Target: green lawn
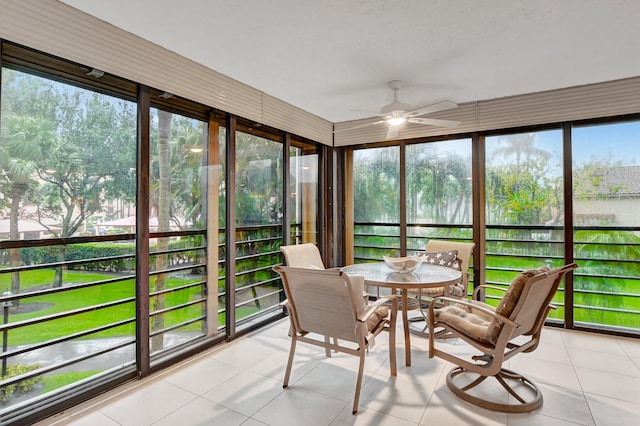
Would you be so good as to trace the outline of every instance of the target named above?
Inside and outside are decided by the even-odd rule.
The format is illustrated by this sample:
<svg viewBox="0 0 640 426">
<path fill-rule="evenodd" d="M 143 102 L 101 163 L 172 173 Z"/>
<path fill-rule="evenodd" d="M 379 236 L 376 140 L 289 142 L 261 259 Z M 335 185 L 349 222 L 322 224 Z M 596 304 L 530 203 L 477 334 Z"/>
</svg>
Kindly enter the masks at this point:
<svg viewBox="0 0 640 426">
<path fill-rule="evenodd" d="M 8 344 L 14 346 L 39 343 L 128 319 L 133 320 L 129 324 L 86 336 L 91 339 L 108 337 L 135 336 L 135 302 L 131 301 L 108 308 L 92 310 L 60 319 L 47 321 L 10 330 L 8 334 Z M 10 312 L 9 323 L 46 317 L 57 313 L 68 312 L 115 301 L 135 298 L 135 279 L 128 279 L 123 281 L 79 289 L 69 289 L 63 292 L 25 298 L 21 300 L 22 307 L 38 304 L 47 307 L 30 312 L 18 313 Z M 96 371 L 74 372 L 42 377 L 44 386 L 41 395 L 64 386 L 100 373 Z M 36 290 L 41 286 L 50 286 L 54 279 L 55 271 L 51 269 L 21 272 L 21 291 Z M 116 274 L 84 272 L 80 271 L 63 271 L 63 282 L 65 286 L 83 283 L 97 282 L 118 277 Z M 165 327 L 183 322 L 203 315 L 201 303 L 165 313 Z M 180 305 L 200 296 L 200 286 L 167 294 L 165 300 L 165 307 Z M 165 288 L 175 288 L 200 280 L 196 277 L 168 275 Z M 11 287 L 11 274 L 0 274 L 0 291 Z M 180 328 L 181 331 L 200 331 L 202 322 L 196 322 L 188 326 Z M 242 307 L 237 313 L 241 317 L 255 313 L 258 309 Z M 224 324 L 225 317 L 223 313 L 218 319 L 219 324 Z M 151 284 L 155 283 L 152 277 Z"/>
<path fill-rule="evenodd" d="M 58 313 L 72 311 L 102 304 L 135 297 L 135 279 L 78 289 L 71 289 L 63 292 L 24 298 L 21 302 L 24 308 L 30 304 L 42 304 L 47 308 L 25 313 L 11 313 L 10 322 L 39 318 Z M 13 346 L 32 343 L 37 343 L 135 317 L 135 301 L 130 301 L 113 307 L 97 309 L 84 313 L 23 327 L 9 332 L 9 344 Z M 34 287 L 52 283 L 54 276 L 54 269 L 21 272 L 21 289 L 25 290 Z M 94 282 L 119 276 L 114 274 L 64 271 L 63 280 L 65 285 Z M 196 305 L 165 313 L 165 326 L 178 323 L 201 314 L 201 306 Z M 165 307 L 178 305 L 193 299 L 199 291 L 199 287 L 168 294 L 165 301 Z M 90 338 L 135 335 L 135 326 L 133 322 L 131 324 L 114 328 L 89 336 Z M 170 276 L 167 280 L 166 288 L 173 288 L 197 281 L 196 278 Z M 10 286 L 10 274 L 0 274 L 0 288 Z M 194 323 L 192 329 L 198 329 L 199 325 Z"/>
<path fill-rule="evenodd" d="M 91 371 L 77 372 L 64 373 L 50 376 L 43 377 L 44 388 L 41 393 L 42 394 L 46 393 L 75 382 L 85 379 L 101 372 L 102 371 L 96 370 Z"/>
<path fill-rule="evenodd" d="M 25 313 L 10 313 L 9 321 L 12 323 L 85 308 L 135 297 L 135 279 L 129 279 L 124 281 L 79 289 L 71 289 L 63 292 L 24 298 L 21 302 L 25 306 L 32 304 L 46 304 L 47 308 Z M 84 313 L 10 330 L 8 340 L 10 346 L 38 343 L 117 322 L 135 318 L 135 302 L 131 301 L 108 308 L 97 309 Z M 45 285 L 49 285 L 53 282 L 55 273 L 54 269 L 24 271 L 20 275 L 22 291 Z M 78 271 L 63 271 L 63 281 L 64 285 L 94 282 L 118 277 L 118 274 L 97 273 Z M 165 326 L 181 323 L 202 315 L 202 307 L 201 303 L 164 313 Z M 173 292 L 166 295 L 165 308 L 186 303 L 200 296 L 200 286 Z M 135 325 L 132 323 L 90 335 L 86 338 L 98 338 L 135 335 Z M 199 278 L 168 275 L 165 288 L 176 288 L 199 280 Z M 0 291 L 11 287 L 11 274 L 0 274 Z M 255 313 L 257 308 L 242 307 L 237 310 L 239 318 Z M 179 329 L 183 331 L 198 331 L 201 327 L 200 321 Z M 217 320 L 220 325 L 225 324 L 225 317 L 223 313 Z"/>
</svg>

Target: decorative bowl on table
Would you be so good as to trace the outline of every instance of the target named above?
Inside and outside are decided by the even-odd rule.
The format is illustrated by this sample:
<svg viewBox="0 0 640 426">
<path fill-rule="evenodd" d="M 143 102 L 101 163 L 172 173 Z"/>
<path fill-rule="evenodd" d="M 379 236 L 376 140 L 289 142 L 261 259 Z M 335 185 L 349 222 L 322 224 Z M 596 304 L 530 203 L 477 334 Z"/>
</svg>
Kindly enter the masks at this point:
<svg viewBox="0 0 640 426">
<path fill-rule="evenodd" d="M 398 257 L 390 257 L 384 256 L 383 258 L 386 266 L 395 272 L 403 273 L 407 273 L 415 271 L 420 265 L 422 261 L 418 256 Z"/>
</svg>

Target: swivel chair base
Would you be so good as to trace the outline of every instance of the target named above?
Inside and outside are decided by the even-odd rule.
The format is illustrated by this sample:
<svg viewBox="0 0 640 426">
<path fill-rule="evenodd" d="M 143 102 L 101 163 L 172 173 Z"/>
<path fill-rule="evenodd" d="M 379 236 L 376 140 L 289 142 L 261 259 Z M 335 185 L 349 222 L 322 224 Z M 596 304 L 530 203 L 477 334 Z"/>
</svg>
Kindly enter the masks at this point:
<svg viewBox="0 0 640 426">
<path fill-rule="evenodd" d="M 542 394 L 539 388 L 531 380 L 526 377 L 507 369 L 501 369 L 499 373 L 494 376 L 483 376 L 476 373 L 470 372 L 461 367 L 455 367 L 447 373 L 446 381 L 447 385 L 452 392 L 460 398 L 479 407 L 495 411 L 511 413 L 520 413 L 529 412 L 542 406 L 543 402 Z M 492 377 L 496 379 L 516 401 L 512 404 L 487 400 L 470 394 L 468 391 L 484 381 L 487 377 Z M 524 385 L 526 389 L 525 392 L 531 395 L 526 399 L 512 388 L 507 381 L 515 381 L 519 384 Z M 461 387 L 456 384 L 456 377 L 466 375 L 475 375 L 479 376 L 468 384 Z"/>
</svg>

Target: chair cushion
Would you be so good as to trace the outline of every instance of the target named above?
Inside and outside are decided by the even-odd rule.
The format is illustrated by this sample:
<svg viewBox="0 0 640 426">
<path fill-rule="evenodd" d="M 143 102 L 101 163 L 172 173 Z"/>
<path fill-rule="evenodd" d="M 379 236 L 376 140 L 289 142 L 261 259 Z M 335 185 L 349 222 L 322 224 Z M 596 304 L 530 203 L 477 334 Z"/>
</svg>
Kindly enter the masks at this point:
<svg viewBox="0 0 640 426">
<path fill-rule="evenodd" d="M 522 293 L 524 286 L 528 279 L 538 274 L 546 272 L 550 270 L 546 265 L 538 269 L 527 270 L 522 272 L 513 280 L 504 296 L 494 311 L 497 313 L 509 319 Z M 495 319 L 493 319 L 489 327 L 488 334 L 488 339 L 494 344 L 499 334 L 503 327 L 503 323 Z"/>
<path fill-rule="evenodd" d="M 464 306 L 468 311 L 477 315 L 489 321 L 493 320 L 493 316 L 486 313 L 479 309 L 474 309 L 476 306 L 490 310 L 495 311 L 495 307 L 484 302 L 479 301 L 475 300 L 469 300 L 468 302 L 472 304 L 471 306 Z"/>
<path fill-rule="evenodd" d="M 449 305 L 434 311 L 437 322 L 445 323 L 450 327 L 476 341 L 489 345 L 492 343 L 487 338 L 487 331 L 490 324 L 490 321 L 459 306 L 455 305 Z"/>
<path fill-rule="evenodd" d="M 367 331 L 371 332 L 380 322 L 386 318 L 389 312 L 388 307 L 382 306 L 377 308 L 373 314 L 366 320 Z"/>
<path fill-rule="evenodd" d="M 455 269 L 460 270 L 460 262 L 457 257 L 458 251 L 456 250 L 447 250 L 449 251 L 431 252 L 426 252 L 420 255 L 422 260 L 427 263 L 443 266 Z"/>
<path fill-rule="evenodd" d="M 426 296 L 431 298 L 444 295 L 444 287 L 437 287 L 435 288 L 426 288 L 421 290 L 423 296 Z M 462 297 L 464 294 L 464 287 L 462 283 L 457 283 L 449 286 L 449 295 L 455 297 Z"/>
<path fill-rule="evenodd" d="M 494 345 L 503 327 L 503 323 L 494 318 L 490 318 L 485 314 L 479 311 L 476 314 L 473 309 L 456 305 L 451 305 L 436 310 L 435 315 L 438 321 L 446 323 L 452 328 L 461 333 L 466 335 L 474 340 L 485 344 Z M 503 298 L 495 309 L 496 313 L 508 318 L 517 304 L 518 300 L 522 293 L 524 286 L 528 279 L 536 275 L 549 271 L 548 267 L 545 266 L 538 269 L 527 270 L 522 272 L 513 280 Z M 473 303 L 492 309 L 490 306 L 483 303 L 474 301 Z"/>
</svg>

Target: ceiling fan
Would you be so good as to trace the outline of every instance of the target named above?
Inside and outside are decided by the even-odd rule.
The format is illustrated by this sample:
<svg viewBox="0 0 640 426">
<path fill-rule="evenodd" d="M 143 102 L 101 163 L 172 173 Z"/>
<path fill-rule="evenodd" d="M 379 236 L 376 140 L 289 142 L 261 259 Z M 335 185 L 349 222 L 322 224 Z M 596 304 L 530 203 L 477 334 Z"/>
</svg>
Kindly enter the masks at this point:
<svg viewBox="0 0 640 426">
<path fill-rule="evenodd" d="M 378 116 L 382 118 L 381 120 L 360 125 L 343 130 L 350 130 L 363 127 L 385 123 L 389 124 L 386 139 L 390 139 L 396 137 L 400 129 L 405 122 L 425 125 L 438 126 L 452 128 L 459 125 L 460 121 L 451 120 L 424 118 L 420 118 L 420 116 L 439 111 L 456 108 L 458 105 L 451 101 L 444 101 L 420 108 L 416 109 L 410 104 L 400 102 L 398 99 L 398 92 L 402 85 L 402 80 L 392 80 L 387 83 L 388 87 L 393 91 L 393 101 L 389 104 L 382 107 Z"/>
</svg>

